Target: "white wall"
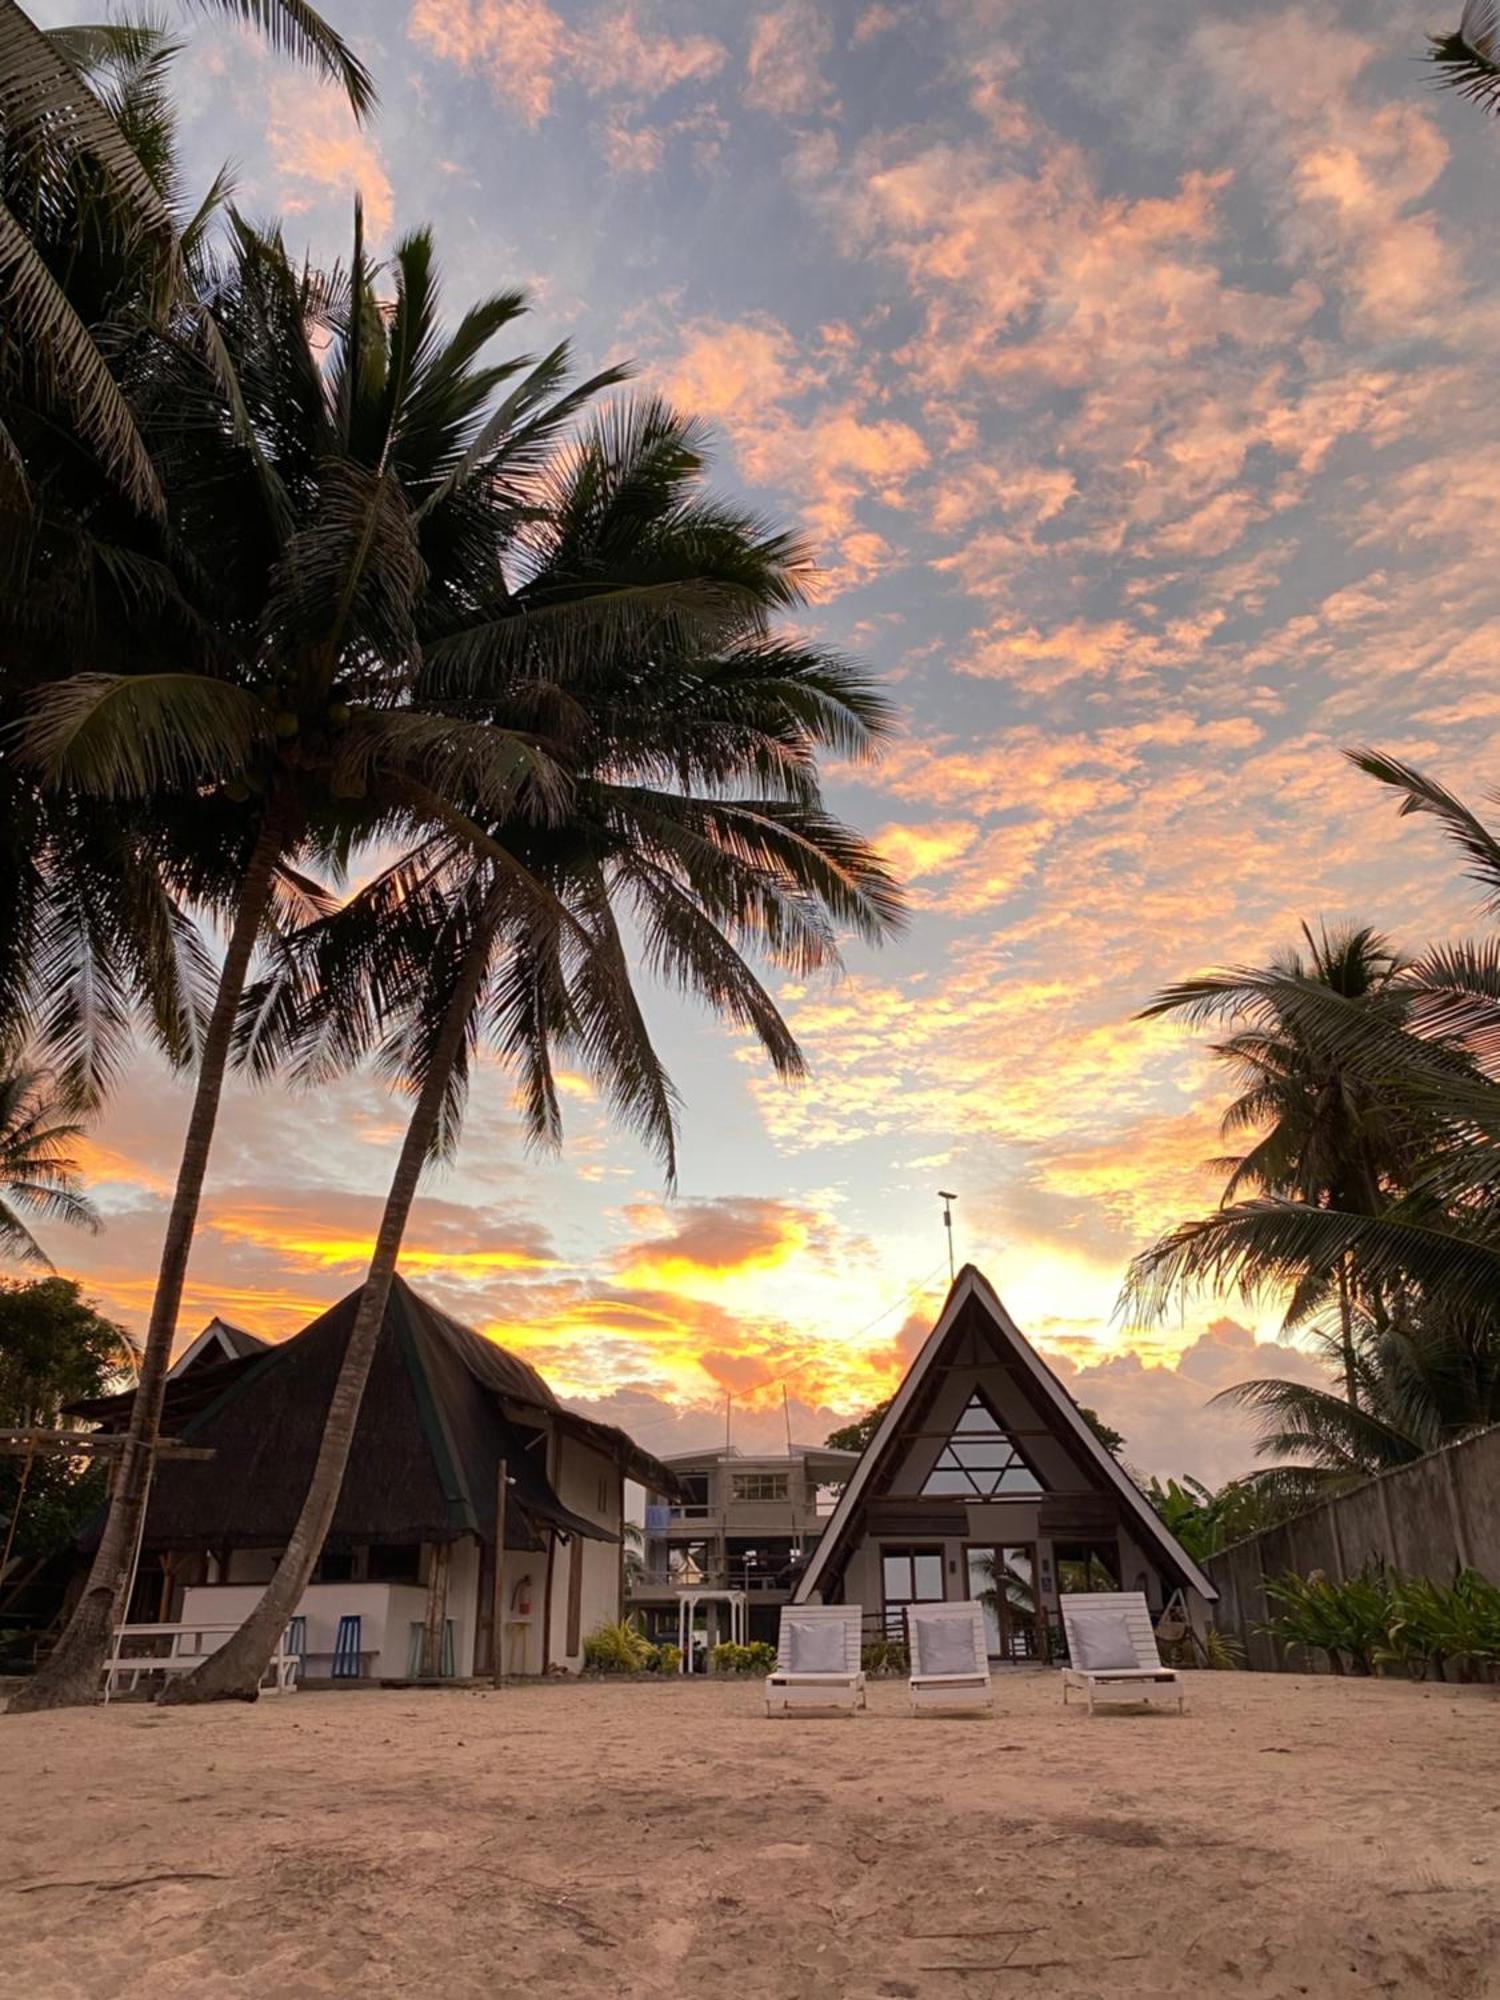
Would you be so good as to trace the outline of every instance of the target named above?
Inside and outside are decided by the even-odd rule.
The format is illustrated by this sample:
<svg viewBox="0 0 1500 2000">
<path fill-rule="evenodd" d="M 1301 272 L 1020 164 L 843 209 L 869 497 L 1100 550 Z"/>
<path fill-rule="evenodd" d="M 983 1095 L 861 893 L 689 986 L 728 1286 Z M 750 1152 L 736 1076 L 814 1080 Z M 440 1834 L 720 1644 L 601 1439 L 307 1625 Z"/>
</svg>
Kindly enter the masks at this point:
<svg viewBox="0 0 1500 2000">
<path fill-rule="evenodd" d="M 618 1541 L 599 1542 L 579 1536 L 555 1550 L 552 1588 L 549 1655 L 552 1662 L 576 1673 L 583 1664 L 582 1641 L 602 1623 L 614 1621 L 622 1615 L 620 1580 L 621 1553 Z M 553 1486 L 565 1507 L 619 1535 L 623 1514 L 623 1478 L 610 1457 L 561 1432 L 556 1437 Z M 571 1564 L 582 1560 L 583 1574 L 578 1650 L 569 1654 L 567 1640 Z"/>
<path fill-rule="evenodd" d="M 340 1616 L 357 1615 L 361 1618 L 361 1648 L 367 1657 L 367 1671 L 374 1677 L 401 1678 L 408 1673 L 410 1624 L 426 1620 L 426 1590 L 416 1585 L 347 1582 L 309 1585 L 297 1609 L 307 1619 L 307 1671 L 316 1678 L 329 1676 Z M 229 1584 L 189 1587 L 184 1593 L 182 1624 L 200 1620 L 238 1624 L 259 1600 L 262 1591 L 255 1585 Z"/>
</svg>

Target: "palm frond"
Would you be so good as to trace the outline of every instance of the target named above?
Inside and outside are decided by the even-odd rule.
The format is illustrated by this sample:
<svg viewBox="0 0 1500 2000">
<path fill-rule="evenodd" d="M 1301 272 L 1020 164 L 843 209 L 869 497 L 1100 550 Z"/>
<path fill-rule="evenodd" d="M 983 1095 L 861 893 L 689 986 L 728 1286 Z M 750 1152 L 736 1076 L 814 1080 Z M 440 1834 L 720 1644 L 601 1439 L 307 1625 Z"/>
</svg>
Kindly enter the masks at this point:
<svg viewBox="0 0 1500 2000">
<path fill-rule="evenodd" d="M 22 753 L 52 781 L 63 781 L 93 795 L 124 798 L 236 776 L 248 767 L 256 751 L 274 741 L 271 714 L 252 694 L 230 682 L 196 673 L 133 675 L 81 674 L 43 689 L 33 701 L 21 730 Z"/>
</svg>

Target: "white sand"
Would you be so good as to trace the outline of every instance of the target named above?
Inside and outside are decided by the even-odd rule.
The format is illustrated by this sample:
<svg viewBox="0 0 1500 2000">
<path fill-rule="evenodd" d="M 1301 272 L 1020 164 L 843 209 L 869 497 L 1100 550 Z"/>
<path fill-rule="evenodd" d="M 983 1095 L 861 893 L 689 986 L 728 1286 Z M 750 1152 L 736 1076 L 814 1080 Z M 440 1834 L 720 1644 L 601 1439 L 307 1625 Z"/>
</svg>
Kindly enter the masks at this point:
<svg viewBox="0 0 1500 2000">
<path fill-rule="evenodd" d="M 710 1996 L 710 2000 L 1082 1996 L 1500 1995 L 1500 1695 L 1494 1691 L 1245 1675 L 1193 1676 L 1188 1717 L 1063 1711 L 1056 1678 L 1029 1673 L 1000 1680 L 994 1717 L 911 1721 L 899 1683 L 873 1687 L 870 1713 L 854 1720 L 765 1721 L 754 1684 L 530 1685 L 502 1691 L 305 1693 L 247 1708 L 162 1712 L 140 1706 L 0 1722 L 0 1993 L 18 1996 L 363 1996 Z"/>
</svg>

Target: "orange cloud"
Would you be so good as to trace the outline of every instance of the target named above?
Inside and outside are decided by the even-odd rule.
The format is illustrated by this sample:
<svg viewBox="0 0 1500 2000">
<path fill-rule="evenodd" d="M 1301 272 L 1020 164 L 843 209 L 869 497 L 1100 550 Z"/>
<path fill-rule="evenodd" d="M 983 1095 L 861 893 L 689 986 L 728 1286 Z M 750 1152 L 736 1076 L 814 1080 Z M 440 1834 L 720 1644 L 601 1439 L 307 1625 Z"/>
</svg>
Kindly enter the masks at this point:
<svg viewBox="0 0 1500 2000">
<path fill-rule="evenodd" d="M 631 5 L 600 11 L 574 29 L 544 0 L 415 0 L 408 21 L 408 35 L 438 58 L 486 75 L 493 91 L 534 127 L 551 113 L 555 88 L 564 80 L 576 80 L 591 96 L 618 95 L 640 103 L 657 97 L 686 82 L 712 77 L 727 60 L 722 44 L 700 33 L 680 38 L 645 33 Z M 645 157 L 653 136 L 629 135 L 612 126 L 610 143 L 616 162 L 639 170 L 655 166 L 657 156 Z"/>
<path fill-rule="evenodd" d="M 336 197 L 349 202 L 357 194 L 363 198 L 367 227 L 376 239 L 388 234 L 394 218 L 394 191 L 374 138 L 356 124 L 344 98 L 332 88 L 312 80 L 278 74 L 270 93 L 270 112 L 266 135 L 272 162 L 280 180 L 279 203 L 288 213 L 306 212 L 316 201 Z"/>
<path fill-rule="evenodd" d="M 822 342 L 818 360 L 803 356 L 786 328 L 765 314 L 739 322 L 702 321 L 694 326 L 669 368 L 668 392 L 683 405 L 720 421 L 729 434 L 744 476 L 756 484 L 781 487 L 796 496 L 820 550 L 835 552 L 829 585 L 838 589 L 873 575 L 887 563 L 891 552 L 887 538 L 860 517 L 871 500 L 891 509 L 905 507 L 911 481 L 929 462 L 929 449 L 919 432 L 904 420 L 867 414 L 856 396 L 837 392 L 833 378 L 841 357 L 839 343 Z"/>
</svg>

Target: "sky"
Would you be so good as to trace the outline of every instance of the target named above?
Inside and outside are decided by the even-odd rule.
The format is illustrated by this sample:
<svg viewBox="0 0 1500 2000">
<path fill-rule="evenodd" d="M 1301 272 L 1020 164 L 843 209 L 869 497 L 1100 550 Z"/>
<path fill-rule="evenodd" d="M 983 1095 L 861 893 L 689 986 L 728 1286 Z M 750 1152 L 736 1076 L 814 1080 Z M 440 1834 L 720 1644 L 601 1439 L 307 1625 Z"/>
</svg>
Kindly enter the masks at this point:
<svg viewBox="0 0 1500 2000">
<path fill-rule="evenodd" d="M 355 189 L 380 240 L 431 222 L 451 308 L 519 283 L 531 296 L 530 348 L 568 338 L 584 371 L 618 360 L 713 426 L 715 482 L 811 538 L 822 577 L 802 627 L 874 666 L 900 709 L 902 731 L 879 764 L 830 772 L 833 804 L 876 840 L 911 887 L 911 930 L 881 952 L 852 947 L 840 981 L 777 987 L 812 1074 L 790 1091 L 733 1034 L 663 998 L 650 1006 L 685 1102 L 678 1196 L 574 1077 L 561 1156 L 526 1151 L 503 1073 L 483 1074 L 458 1164 L 425 1185 L 402 1269 L 450 1310 L 528 1355 L 561 1391 L 663 1453 L 729 1434 L 744 1450 L 813 1438 L 892 1388 L 939 1307 L 948 1272 L 938 1188 L 954 1189 L 957 1257 L 981 1265 L 1072 1390 L 1122 1431 L 1137 1469 L 1223 1479 L 1251 1463 L 1250 1432 L 1207 1397 L 1253 1373 L 1318 1374 L 1265 1308 L 1199 1299 L 1167 1326 L 1133 1327 L 1114 1310 L 1129 1256 L 1218 1193 L 1203 1169 L 1224 1095 L 1199 1036 L 1133 1018 L 1162 982 L 1217 964 L 1263 961 L 1306 921 L 1371 920 L 1411 946 L 1477 923 L 1455 861 L 1340 754 L 1361 742 L 1396 750 L 1482 801 L 1500 733 L 1497 396 L 1499 128 L 1434 87 L 1420 53 L 1451 12 L 1380 0 L 1185 6 L 1178 0 L 1042 9 L 1014 0 L 697 0 L 327 0 L 380 83 L 380 114 L 360 130 L 336 94 L 233 28 L 192 29 L 178 71 L 191 179 L 234 159 L 240 205 L 323 258 L 346 251 Z M 225 1107 L 182 1322 L 184 1340 L 213 1312 L 279 1337 L 358 1282 L 401 1126 L 401 1106 L 367 1076 L 310 1100 L 236 1085 Z M 143 1059 L 86 1148 L 105 1233 L 49 1246 L 110 1310 L 143 1324 L 187 1098 Z"/>
</svg>

